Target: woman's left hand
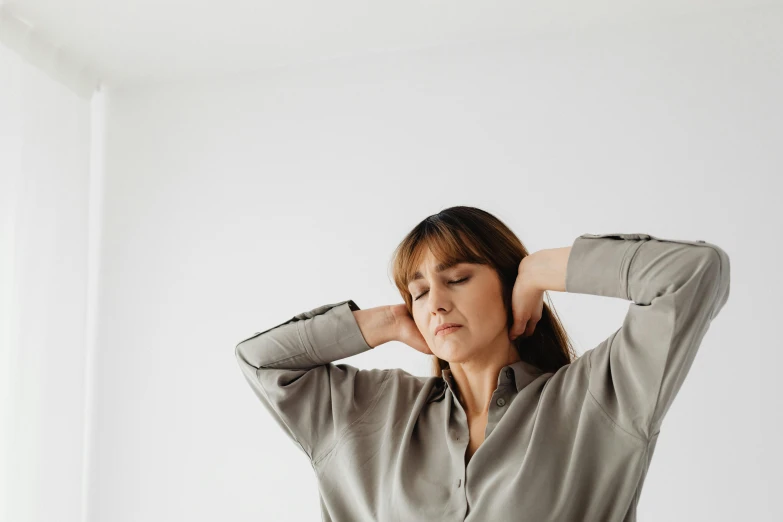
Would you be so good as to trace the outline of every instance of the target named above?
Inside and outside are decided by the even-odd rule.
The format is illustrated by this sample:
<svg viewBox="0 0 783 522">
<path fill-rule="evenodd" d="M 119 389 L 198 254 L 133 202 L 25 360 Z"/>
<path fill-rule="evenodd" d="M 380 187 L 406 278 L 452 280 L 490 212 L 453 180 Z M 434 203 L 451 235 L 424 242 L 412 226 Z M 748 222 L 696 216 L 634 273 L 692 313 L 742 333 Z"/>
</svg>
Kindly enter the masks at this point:
<svg viewBox="0 0 783 522">
<path fill-rule="evenodd" d="M 512 291 L 512 305 L 513 323 L 509 331 L 509 339 L 513 341 L 519 336 L 528 337 L 533 334 L 535 328 L 543 313 L 543 299 L 544 291 L 536 286 L 533 281 L 530 263 L 525 263 L 526 259 L 532 261 L 531 256 L 527 256 L 520 265 L 518 275 Z"/>
</svg>

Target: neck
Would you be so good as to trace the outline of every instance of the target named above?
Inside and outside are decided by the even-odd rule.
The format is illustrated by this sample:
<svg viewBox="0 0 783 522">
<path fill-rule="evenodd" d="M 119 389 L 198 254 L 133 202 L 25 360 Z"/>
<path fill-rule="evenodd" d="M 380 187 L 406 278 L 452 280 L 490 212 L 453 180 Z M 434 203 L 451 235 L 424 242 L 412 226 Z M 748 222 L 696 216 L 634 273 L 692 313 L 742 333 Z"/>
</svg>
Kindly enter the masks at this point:
<svg viewBox="0 0 783 522">
<path fill-rule="evenodd" d="M 453 362 L 448 363 L 458 392 L 458 400 L 469 417 L 483 416 L 488 414 L 491 397 L 498 387 L 498 381 L 501 369 L 506 366 L 521 360 L 514 344 L 510 343 L 501 350 L 487 350 L 481 352 L 489 355 L 482 359 L 473 359 L 457 363 Z"/>
</svg>

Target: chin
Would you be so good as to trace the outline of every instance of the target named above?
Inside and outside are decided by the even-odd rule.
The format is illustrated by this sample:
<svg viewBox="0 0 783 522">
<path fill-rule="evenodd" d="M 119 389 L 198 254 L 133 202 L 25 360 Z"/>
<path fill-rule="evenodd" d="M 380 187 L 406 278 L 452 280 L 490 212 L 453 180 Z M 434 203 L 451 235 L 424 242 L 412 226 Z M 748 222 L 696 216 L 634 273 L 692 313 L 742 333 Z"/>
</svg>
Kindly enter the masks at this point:
<svg viewBox="0 0 783 522">
<path fill-rule="evenodd" d="M 441 348 L 438 352 L 432 351 L 439 358 L 450 363 L 460 363 L 470 359 L 473 354 L 467 350 L 461 349 L 458 347 L 454 347 L 454 349 L 445 349 Z"/>
</svg>

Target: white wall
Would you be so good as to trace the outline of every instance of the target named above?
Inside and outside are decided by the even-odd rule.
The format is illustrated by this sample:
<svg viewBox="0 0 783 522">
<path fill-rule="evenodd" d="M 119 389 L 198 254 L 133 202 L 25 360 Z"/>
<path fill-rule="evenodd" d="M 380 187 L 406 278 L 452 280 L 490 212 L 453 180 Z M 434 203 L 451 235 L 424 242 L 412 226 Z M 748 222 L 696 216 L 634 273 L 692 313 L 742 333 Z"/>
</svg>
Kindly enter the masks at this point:
<svg viewBox="0 0 783 522">
<path fill-rule="evenodd" d="M 85 439 L 87 397 L 90 296 L 90 220 L 96 218 L 91 212 L 91 103 L 25 61 L 0 43 L 0 522 L 79 521 L 82 517 L 84 448 L 90 445 Z"/>
<path fill-rule="evenodd" d="M 353 298 L 363 309 L 400 301 L 386 271 L 393 247 L 415 223 L 449 205 L 464 204 L 485 208 L 508 223 L 532 251 L 568 245 L 581 233 L 646 232 L 660 237 L 709 240 L 722 246 L 732 258 L 731 299 L 706 336 L 695 364 L 665 422 L 639 505 L 639 520 L 779 520 L 781 406 L 778 294 L 783 291 L 779 266 L 779 179 L 783 134 L 782 9 L 778 6 L 746 12 L 537 38 L 350 58 L 193 85 L 181 84 L 111 92 L 108 97 L 107 170 L 101 289 L 102 315 L 96 369 L 96 433 L 91 480 L 93 521 L 299 521 L 320 519 L 316 479 L 305 455 L 282 433 L 254 397 L 233 359 L 236 342 L 320 304 Z M 581 354 L 602 340 L 621 324 L 629 302 L 553 292 L 551 296 Z M 356 367 L 397 366 L 425 376 L 429 361 L 400 343 L 350 359 Z"/>
</svg>

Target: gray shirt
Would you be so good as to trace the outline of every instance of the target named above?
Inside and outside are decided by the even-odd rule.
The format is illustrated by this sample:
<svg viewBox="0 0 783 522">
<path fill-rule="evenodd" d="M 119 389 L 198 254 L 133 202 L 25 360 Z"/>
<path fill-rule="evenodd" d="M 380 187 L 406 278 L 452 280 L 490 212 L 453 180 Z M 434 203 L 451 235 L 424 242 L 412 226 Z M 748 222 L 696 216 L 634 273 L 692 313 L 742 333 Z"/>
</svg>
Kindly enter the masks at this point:
<svg viewBox="0 0 783 522">
<path fill-rule="evenodd" d="M 568 261 L 565 291 L 631 300 L 623 325 L 579 358 L 551 374 L 522 361 L 501 368 L 490 404 L 485 439 L 466 465 L 465 454 L 469 439 L 466 413 L 456 398 L 455 383 L 448 369 L 442 378 L 415 376 L 399 368 L 367 370 L 332 362 L 370 349 L 351 311 L 360 309 L 352 300 L 320 306 L 240 342 L 234 351 L 242 371 L 262 405 L 309 458 L 318 480 L 323 521 L 361 521 L 635 521 L 638 500 L 664 417 L 691 366 L 704 334 L 729 297 L 730 264 L 727 254 L 716 245 L 702 241 L 662 239 L 645 234 L 585 234 L 575 239 Z"/>
</svg>

